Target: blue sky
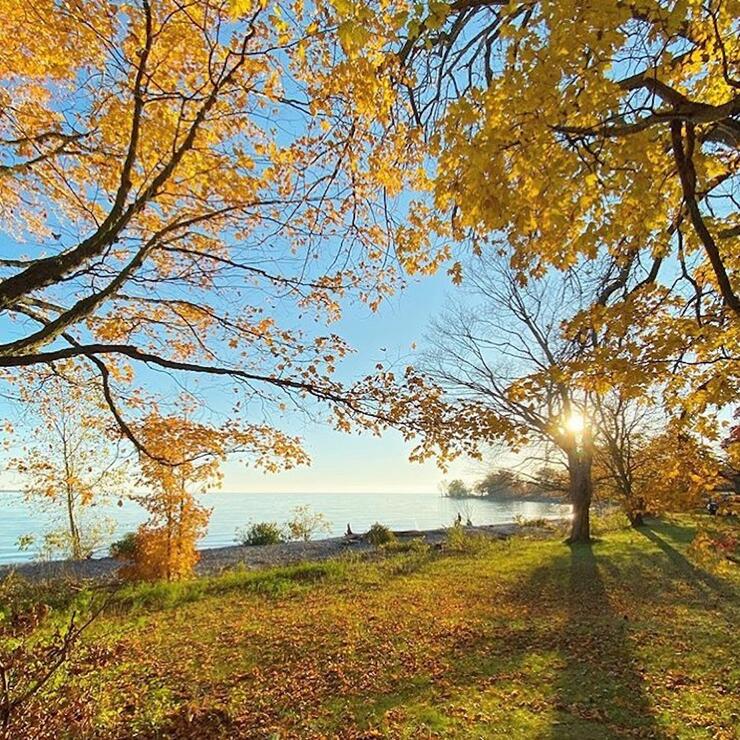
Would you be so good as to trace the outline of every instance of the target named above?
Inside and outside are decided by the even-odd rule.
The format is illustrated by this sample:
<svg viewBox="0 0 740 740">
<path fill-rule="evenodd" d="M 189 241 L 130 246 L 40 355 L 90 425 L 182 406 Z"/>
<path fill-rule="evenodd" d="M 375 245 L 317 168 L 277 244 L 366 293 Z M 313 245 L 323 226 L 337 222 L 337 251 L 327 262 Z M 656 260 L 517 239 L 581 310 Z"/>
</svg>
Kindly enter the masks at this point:
<svg viewBox="0 0 740 740">
<path fill-rule="evenodd" d="M 223 490 L 230 491 L 301 492 L 433 492 L 443 478 L 462 477 L 471 481 L 479 477 L 480 465 L 470 460 L 456 460 L 445 474 L 433 461 L 422 464 L 408 462 L 408 456 L 412 445 L 405 443 L 397 431 L 388 431 L 380 437 L 369 434 L 346 434 L 335 431 L 327 424 L 300 414 L 290 413 L 269 420 L 289 433 L 300 435 L 312 460 L 312 465 L 276 474 L 266 474 L 234 459 L 224 466 Z M 372 372 L 378 362 L 401 369 L 417 361 L 424 346 L 424 335 L 433 316 L 441 311 L 445 303 L 457 290 L 443 270 L 435 276 L 410 280 L 407 288 L 386 300 L 375 314 L 363 302 L 355 301 L 346 305 L 343 318 L 328 329 L 343 336 L 355 350 L 338 368 L 338 377 L 347 382 Z M 0 418 L 17 422 L 22 411 L 0 398 Z M 17 488 L 17 481 L 4 468 L 0 473 L 0 488 Z M 222 411 L 223 393 L 207 391 L 215 411 Z M 195 390 L 186 377 L 182 382 Z"/>
<path fill-rule="evenodd" d="M 433 461 L 421 464 L 407 461 L 411 445 L 405 443 L 398 432 L 388 431 L 381 438 L 368 434 L 343 434 L 326 425 L 294 416 L 283 428 L 304 437 L 313 465 L 277 474 L 265 474 L 233 461 L 225 466 L 224 490 L 240 491 L 373 492 L 434 492 L 442 478 L 461 477 L 472 480 L 478 477 L 478 464 L 469 460 L 456 460 L 444 474 Z M 338 375 L 347 381 L 371 372 L 378 362 L 402 368 L 417 361 L 424 345 L 424 336 L 432 316 L 440 312 L 444 304 L 456 290 L 443 270 L 435 276 L 411 281 L 408 287 L 383 303 L 376 314 L 360 302 L 347 306 L 343 319 L 329 327 L 344 337 L 355 350 L 354 354 L 344 360 Z"/>
</svg>

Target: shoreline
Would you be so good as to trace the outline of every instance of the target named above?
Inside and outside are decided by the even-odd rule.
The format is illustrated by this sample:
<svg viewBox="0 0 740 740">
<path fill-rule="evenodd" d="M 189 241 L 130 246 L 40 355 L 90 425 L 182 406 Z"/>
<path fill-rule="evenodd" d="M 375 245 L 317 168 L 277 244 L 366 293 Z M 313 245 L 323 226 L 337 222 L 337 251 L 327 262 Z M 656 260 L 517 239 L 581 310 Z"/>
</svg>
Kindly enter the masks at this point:
<svg viewBox="0 0 740 740">
<path fill-rule="evenodd" d="M 534 503 L 550 505 L 569 505 L 570 503 L 567 499 L 567 497 L 549 498 L 545 496 L 531 496 L 511 498 L 509 497 L 501 497 L 473 494 L 462 496 L 451 496 L 443 493 L 443 498 L 453 501 L 468 501 L 470 500 L 483 501 L 500 504 L 523 503 Z"/>
<path fill-rule="evenodd" d="M 370 552 L 377 549 L 358 534 L 351 537 L 342 536 L 308 541 L 296 541 L 271 545 L 246 546 L 238 544 L 214 548 L 199 549 L 200 559 L 195 569 L 197 576 L 213 575 L 240 565 L 255 569 L 261 569 L 314 561 L 322 561 L 348 553 Z M 12 573 L 30 581 L 57 580 L 116 580 L 117 571 L 125 563 L 110 557 L 104 557 L 79 561 L 61 560 L 0 565 L 0 581 Z M 521 531 L 523 526 L 513 521 L 489 525 L 464 527 L 465 533 L 482 535 L 493 539 L 505 539 Z M 425 530 L 407 530 L 393 532 L 400 542 L 422 537 L 430 546 L 440 546 L 446 538 L 447 527 Z M 563 520 L 553 519 L 553 525 Z"/>
</svg>

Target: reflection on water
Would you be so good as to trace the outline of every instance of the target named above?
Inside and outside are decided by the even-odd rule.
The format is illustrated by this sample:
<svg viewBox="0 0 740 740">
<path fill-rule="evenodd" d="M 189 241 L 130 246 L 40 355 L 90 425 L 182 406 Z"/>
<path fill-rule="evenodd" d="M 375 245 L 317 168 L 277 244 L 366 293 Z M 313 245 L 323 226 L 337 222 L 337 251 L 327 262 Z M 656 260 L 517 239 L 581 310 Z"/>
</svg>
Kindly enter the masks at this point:
<svg viewBox="0 0 740 740">
<path fill-rule="evenodd" d="M 528 518 L 555 518 L 569 515 L 570 507 L 565 505 L 531 502 L 504 503 L 475 499 L 454 500 L 442 497 L 437 493 L 241 493 L 214 492 L 203 495 L 202 502 L 213 509 L 207 533 L 201 543 L 201 547 L 217 547 L 235 543 L 235 529 L 251 521 L 285 521 L 291 517 L 291 510 L 298 505 L 308 504 L 316 511 L 324 514 L 331 523 L 330 537 L 343 534 L 349 522 L 354 532 L 364 532 L 372 523 L 378 521 L 394 529 L 429 529 L 451 524 L 458 513 L 478 525 L 508 522 L 518 515 Z M 42 532 L 50 527 L 51 521 L 48 512 L 40 512 L 25 502 L 19 493 L 0 493 L 0 563 L 32 560 L 35 553 L 18 551 L 17 541 L 20 535 Z M 120 508 L 114 503 L 96 507 L 96 515 L 112 517 L 117 527 L 111 540 L 133 529 L 145 519 L 145 512 L 136 504 L 127 500 Z M 107 544 L 98 555 L 106 555 Z"/>
</svg>

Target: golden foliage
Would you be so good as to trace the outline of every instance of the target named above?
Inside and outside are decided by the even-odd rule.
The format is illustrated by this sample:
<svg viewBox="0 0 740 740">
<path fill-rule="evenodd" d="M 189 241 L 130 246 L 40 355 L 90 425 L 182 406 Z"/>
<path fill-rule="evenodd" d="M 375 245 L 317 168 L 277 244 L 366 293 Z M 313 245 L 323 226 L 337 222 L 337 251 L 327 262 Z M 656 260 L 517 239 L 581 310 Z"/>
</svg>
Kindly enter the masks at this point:
<svg viewBox="0 0 740 740">
<path fill-rule="evenodd" d="M 343 82 L 345 99 L 355 101 L 355 89 L 376 91 L 385 102 L 376 101 L 372 121 L 399 120 L 411 130 L 423 131 L 428 178 L 416 180 L 418 197 L 397 233 L 399 255 L 409 272 L 435 262 L 433 245 L 472 240 L 474 250 L 501 250 L 524 282 L 588 263 L 603 273 L 592 303 L 570 320 L 566 330 L 572 338 L 592 336 L 598 341 L 569 369 L 572 380 L 595 392 L 621 385 L 639 395 L 655 382 L 665 383 L 665 399 L 693 416 L 732 401 L 740 391 L 740 238 L 736 197 L 740 135 L 737 123 L 738 2 L 642 2 L 638 3 L 558 1 L 491 3 L 412 3 L 405 0 L 329 3 L 328 10 L 336 15 L 346 56 L 335 66 L 336 75 L 352 74 L 352 83 Z M 404 162 L 411 168 L 420 157 L 417 151 Z M 437 247 L 436 256 L 449 257 L 448 246 Z M 450 271 L 455 281 L 462 279 L 456 263 Z"/>
<path fill-rule="evenodd" d="M 11 439 L 20 447 L 19 454 L 10 460 L 9 468 L 20 476 L 22 491 L 31 503 L 52 514 L 55 520 L 63 523 L 59 530 L 47 531 L 41 551 L 48 554 L 79 559 L 89 556 L 99 543 L 103 522 L 89 518 L 95 507 L 120 492 L 127 475 L 127 463 L 119 448 L 119 434 L 112 427 L 97 380 L 82 368 L 69 361 L 51 370 L 39 369 L 25 372 L 14 385 L 24 407 L 24 417 Z"/>
<path fill-rule="evenodd" d="M 192 422 L 185 418 L 170 416 L 165 418 L 153 412 L 145 420 L 139 433 L 150 455 L 142 455 L 140 461 L 143 482 L 148 486 L 148 492 L 136 497 L 149 514 L 148 522 L 140 526 L 135 537 L 132 564 L 121 569 L 122 577 L 134 580 L 177 580 L 191 576 L 199 558 L 196 545 L 206 528 L 210 511 L 197 503 L 191 487 L 195 485 L 213 485 L 219 482 L 219 467 L 226 453 L 226 436 L 210 427 Z"/>
</svg>

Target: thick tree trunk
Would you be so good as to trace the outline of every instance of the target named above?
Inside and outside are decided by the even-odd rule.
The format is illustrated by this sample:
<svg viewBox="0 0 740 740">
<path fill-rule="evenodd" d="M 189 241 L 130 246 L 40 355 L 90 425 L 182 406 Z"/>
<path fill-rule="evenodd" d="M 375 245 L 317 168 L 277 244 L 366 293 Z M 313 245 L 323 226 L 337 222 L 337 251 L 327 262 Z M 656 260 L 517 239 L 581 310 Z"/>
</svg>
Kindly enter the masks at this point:
<svg viewBox="0 0 740 740">
<path fill-rule="evenodd" d="M 628 513 L 627 511 L 631 526 L 636 528 L 644 526 L 644 518 L 646 503 L 642 497 L 638 497 L 629 508 Z"/>
<path fill-rule="evenodd" d="M 637 528 L 644 526 L 644 516 L 646 512 L 646 503 L 643 497 L 639 496 L 633 496 L 630 488 L 625 488 L 626 509 L 626 513 L 632 527 Z"/>
<path fill-rule="evenodd" d="M 590 508 L 592 492 L 592 485 L 590 471 L 590 462 L 585 466 L 583 461 L 579 460 L 570 468 L 570 499 L 573 511 L 572 525 L 568 543 L 590 542 Z"/>
<path fill-rule="evenodd" d="M 570 535 L 567 540 L 568 544 L 579 543 L 587 543 L 591 541 L 590 532 L 590 507 L 593 489 L 591 473 L 592 463 L 592 456 L 590 448 L 569 451 L 568 455 L 569 463 L 569 495 L 573 510 L 573 515 Z"/>
</svg>

